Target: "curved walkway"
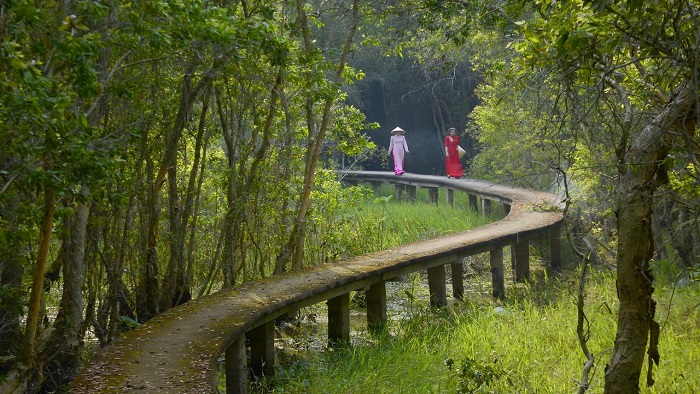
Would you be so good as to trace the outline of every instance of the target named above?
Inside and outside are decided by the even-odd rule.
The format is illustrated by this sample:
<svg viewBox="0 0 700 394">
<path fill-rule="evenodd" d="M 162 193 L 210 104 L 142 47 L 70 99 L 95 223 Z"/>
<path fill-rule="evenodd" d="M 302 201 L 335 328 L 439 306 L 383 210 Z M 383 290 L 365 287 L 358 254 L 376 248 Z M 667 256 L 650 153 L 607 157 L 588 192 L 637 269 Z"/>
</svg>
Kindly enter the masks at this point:
<svg viewBox="0 0 700 394">
<path fill-rule="evenodd" d="M 252 359 L 266 361 L 251 367 L 268 371 L 274 363 L 274 320 L 302 307 L 329 300 L 329 332 L 329 339 L 342 339 L 349 335 L 344 322 L 345 306 L 349 292 L 360 289 L 371 289 L 375 302 L 368 304 L 368 323 L 382 323 L 382 294 L 384 281 L 406 274 L 427 269 L 429 274 L 438 272 L 435 290 L 430 292 L 440 294 L 439 273 L 445 265 L 477 253 L 492 252 L 492 263 L 502 257 L 502 247 L 514 246 L 517 264 L 516 277 L 527 280 L 528 240 L 546 239 L 551 243 L 553 268 L 559 267 L 559 229 L 563 214 L 557 209 L 554 195 L 474 180 L 408 174 L 398 177 L 389 172 L 342 172 L 343 180 L 351 182 L 394 182 L 410 196 L 419 188 L 430 188 L 430 196 L 438 197 L 438 189 L 443 189 L 449 201 L 454 190 L 469 193 L 471 202 L 480 197 L 484 209 L 493 201 L 505 204 L 509 212 L 504 219 L 476 229 L 418 242 L 346 260 L 331 266 L 322 266 L 268 278 L 233 289 L 197 299 L 159 315 L 103 349 L 83 369 L 70 388 L 71 393 L 217 393 L 216 365 L 221 357 L 225 357 L 226 393 L 245 393 L 247 389 L 246 343 L 251 347 Z"/>
</svg>

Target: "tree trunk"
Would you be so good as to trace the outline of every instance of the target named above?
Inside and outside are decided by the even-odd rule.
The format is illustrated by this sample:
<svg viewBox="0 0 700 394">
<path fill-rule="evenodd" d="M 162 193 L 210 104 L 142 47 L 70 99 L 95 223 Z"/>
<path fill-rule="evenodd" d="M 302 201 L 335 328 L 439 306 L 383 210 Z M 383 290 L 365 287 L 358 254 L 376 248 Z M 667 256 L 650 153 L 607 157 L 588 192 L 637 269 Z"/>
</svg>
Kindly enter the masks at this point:
<svg viewBox="0 0 700 394">
<path fill-rule="evenodd" d="M 143 265 L 140 266 L 140 271 L 138 276 L 139 282 L 137 290 L 136 305 L 138 321 L 143 323 L 155 316 L 158 312 L 158 301 L 159 287 L 157 275 L 158 275 L 158 263 L 157 246 L 158 238 L 157 234 L 159 218 L 159 213 L 158 192 L 155 186 L 150 186 L 146 192 L 146 199 L 144 217 L 146 224 L 146 230 L 144 257 Z M 146 172 L 149 179 L 148 185 L 153 185 L 161 180 L 154 180 L 151 174 L 153 174 L 153 164 L 151 159 L 146 154 Z M 147 148 L 143 145 L 141 150 L 145 153 Z M 143 131 L 144 135 L 142 139 L 146 139 L 147 132 Z"/>
<path fill-rule="evenodd" d="M 24 269 L 20 256 L 19 238 L 14 234 L 19 234 L 20 219 L 13 213 L 18 212 L 19 198 L 13 198 L 2 218 L 7 221 L 8 231 L 5 235 L 5 239 L 0 240 L 0 249 L 5 250 L 0 256 L 0 286 L 4 286 L 1 294 L 0 311 L 0 376 L 5 375 L 10 371 L 19 351 L 22 335 L 21 321 L 22 311 L 20 304 L 20 295 L 22 288 Z"/>
<path fill-rule="evenodd" d="M 64 241 L 63 280 L 62 295 L 56 319 L 53 325 L 53 329 L 46 345 L 42 349 L 38 358 L 38 363 L 44 363 L 42 376 L 43 382 L 41 392 L 54 392 L 74 379 L 81 364 L 83 341 L 82 335 L 83 311 L 82 287 L 85 275 L 85 257 L 86 231 L 89 212 L 88 206 L 83 203 L 78 203 L 75 213 L 66 214 L 64 222 L 65 232 Z M 86 188 L 82 193 L 87 195 Z"/>
<path fill-rule="evenodd" d="M 315 181 L 315 174 L 320 153 L 331 118 L 331 112 L 335 97 L 326 98 L 323 109 L 321 124 L 317 127 L 314 112 L 314 103 L 308 97 L 306 107 L 308 138 L 309 142 L 307 148 L 303 189 L 293 229 L 277 258 L 275 268 L 275 274 L 283 273 L 290 259 L 293 270 L 298 270 L 303 267 L 304 241 L 306 230 L 306 221 L 309 208 L 311 192 Z M 352 6 L 352 19 L 349 32 L 343 47 L 334 77 L 333 83 L 340 82 L 359 22 L 360 15 L 359 0 L 354 0 Z M 301 28 L 305 52 L 312 53 L 314 49 L 310 36 L 310 29 L 302 0 L 296 0 L 297 20 Z"/>
<path fill-rule="evenodd" d="M 204 105 L 201 116 L 205 117 L 208 110 L 206 100 L 216 69 L 224 62 L 218 62 L 206 73 L 202 77 L 196 85 L 192 86 L 190 78 L 191 72 L 185 73 L 178 112 L 174 125 L 168 136 L 160 173 L 167 173 L 168 183 L 170 246 L 169 260 L 162 284 L 162 291 L 160 297 L 160 310 L 164 311 L 180 303 L 188 301 L 191 297 L 191 290 L 185 282 L 185 241 L 188 217 L 191 211 L 191 196 L 186 196 L 184 202 L 180 195 L 178 184 L 178 157 L 181 138 L 197 98 L 203 96 Z M 194 178 L 199 168 L 196 164 L 192 169 Z M 188 193 L 192 193 L 193 186 L 190 182 Z M 203 135 L 202 129 L 199 136 Z"/>
<path fill-rule="evenodd" d="M 658 336 L 657 324 L 654 320 L 656 302 L 652 299 L 653 287 L 653 278 L 649 264 L 653 257 L 654 243 L 652 232 L 652 214 L 655 190 L 667 180 L 664 170 L 664 160 L 670 150 L 672 131 L 681 122 L 695 116 L 694 110 L 697 99 L 691 83 L 682 86 L 678 93 L 637 137 L 630 141 L 630 147 L 623 153 L 620 162 L 620 176 L 616 197 L 616 212 L 618 236 L 617 269 L 617 291 L 620 304 L 618 312 L 618 327 L 613 352 L 605 373 L 605 393 L 638 393 L 640 376 L 648 340 L 650 344 L 648 352 L 652 361 L 658 364 L 658 353 L 656 347 Z M 651 377 L 652 366 L 650 361 L 647 385 L 653 384 Z"/>
<path fill-rule="evenodd" d="M 103 275 L 102 266 L 107 270 L 114 269 L 113 249 L 109 245 L 111 239 L 107 230 L 110 221 L 103 212 L 98 209 L 99 205 L 91 205 L 90 218 L 86 232 L 85 261 L 85 283 L 84 287 L 85 297 L 85 310 L 84 323 L 81 328 L 82 337 L 92 325 L 95 336 L 99 342 L 100 346 L 105 346 L 107 342 L 107 322 L 99 322 L 98 299 L 98 293 L 105 296 L 100 296 L 100 307 L 109 308 L 111 285 L 108 280 L 106 287 L 106 293 L 101 292 L 104 285 L 102 279 Z M 112 220 L 120 223 L 123 219 L 118 208 L 113 213 Z M 100 240 L 105 240 L 105 248 L 100 251 Z"/>
<path fill-rule="evenodd" d="M 678 267 L 683 271 L 693 266 L 696 260 L 694 253 L 694 245 L 691 228 L 694 220 L 687 206 L 680 202 L 672 202 L 678 209 L 677 221 L 674 226 L 673 220 L 669 228 L 671 243 L 677 254 L 676 259 Z"/>
<path fill-rule="evenodd" d="M 168 143 L 165 162 L 168 170 L 170 225 L 170 258 L 167 271 L 163 281 L 161 304 L 161 310 L 165 310 L 188 301 L 192 298 L 190 285 L 187 279 L 185 261 L 185 240 L 187 232 L 187 225 L 193 209 L 196 180 L 199 169 L 199 163 L 205 129 L 205 122 L 208 110 L 209 79 L 204 79 L 195 90 L 198 92 L 205 91 L 200 118 L 200 124 L 196 139 L 195 154 L 195 159 L 190 172 L 187 189 L 183 198 L 180 197 L 178 187 L 178 172 L 177 157 L 180 137 L 186 125 L 187 118 L 192 106 L 190 102 L 195 96 L 188 96 L 191 88 L 187 80 L 182 95 L 182 100 L 174 131 L 172 132 L 174 141 Z"/>
<path fill-rule="evenodd" d="M 44 203 L 36 265 L 34 269 L 32 285 L 28 307 L 24 336 L 21 347 L 14 369 L 8 374 L 0 389 L 0 393 L 19 393 L 25 391 L 29 375 L 34 367 L 36 351 L 36 334 L 41 306 L 44 275 L 50 247 L 55 207 L 54 197 L 55 193 L 52 188 L 46 187 L 44 191 Z"/>
<path fill-rule="evenodd" d="M 168 183 L 169 233 L 169 257 L 166 271 L 163 278 L 159 304 L 161 312 L 167 310 L 174 305 L 179 297 L 178 288 L 181 284 L 180 276 L 184 271 L 184 227 L 182 223 L 184 219 L 183 208 L 178 187 L 178 173 L 179 169 L 178 158 L 182 133 L 186 126 L 192 105 L 190 100 L 196 97 L 190 93 L 192 87 L 189 75 L 185 75 L 180 99 L 180 103 L 176 119 L 172 129 L 168 134 L 161 171 L 166 171 Z"/>
<path fill-rule="evenodd" d="M 129 202 L 122 206 L 108 207 L 92 206 L 88 226 L 88 237 L 86 249 L 86 278 L 88 291 L 85 321 L 90 323 L 101 346 L 105 346 L 127 329 L 127 325 L 119 318 L 122 316 L 128 316 L 136 321 L 137 315 L 132 305 L 129 286 L 125 285 L 123 277 L 126 255 L 133 252 L 129 250 L 129 235 L 136 232 L 133 226 L 135 211 L 136 190 L 133 190 L 129 198 Z M 102 290 L 103 281 L 106 275 L 106 289 Z M 137 180 L 135 184 L 139 185 L 143 183 Z M 85 323 L 83 330 L 89 328 Z M 104 242 L 101 250 L 100 241 Z"/>
<path fill-rule="evenodd" d="M 282 89 L 284 69 L 280 68 L 273 84 L 270 88 L 268 104 L 265 115 L 265 122 L 261 128 L 254 128 L 250 136 L 242 139 L 240 135 L 234 135 L 233 128 L 228 121 L 224 109 L 220 91 L 216 90 L 217 109 L 226 147 L 228 170 L 227 211 L 223 229 L 224 234 L 223 241 L 222 268 L 225 286 L 233 286 L 241 269 L 243 261 L 235 262 L 242 236 L 240 228 L 245 218 L 246 208 L 246 200 L 258 178 L 258 172 L 261 165 L 267 156 L 271 141 L 272 128 L 277 115 L 277 108 L 279 101 L 279 93 Z M 242 140 L 251 148 L 249 152 L 242 152 L 243 147 Z"/>
<path fill-rule="evenodd" d="M 618 312 L 618 327 L 613 354 L 606 373 L 606 393 L 637 393 L 640 375 L 648 338 L 649 327 L 654 317 L 655 303 L 652 298 L 653 288 L 653 278 L 649 264 L 653 254 L 653 240 L 650 226 L 653 201 L 653 181 L 637 179 L 633 184 L 628 184 L 627 188 L 633 194 L 625 196 L 616 212 L 618 221 L 617 288 L 620 304 Z"/>
<path fill-rule="evenodd" d="M 242 179 L 240 172 L 244 167 L 239 165 L 241 158 L 246 155 L 240 153 L 241 147 L 239 143 L 242 139 L 240 135 L 234 134 L 234 127 L 227 117 L 221 92 L 217 88 L 216 95 L 217 111 L 222 130 L 222 134 L 226 148 L 227 167 L 226 175 L 227 179 L 225 192 L 227 209 L 222 226 L 221 246 L 222 250 L 221 257 L 221 268 L 225 287 L 229 287 L 235 284 L 237 270 L 235 252 L 236 239 L 244 209 L 241 194 L 244 192 L 241 185 Z M 251 143 L 255 142 L 251 137 Z"/>
<path fill-rule="evenodd" d="M 207 164 L 207 151 L 209 142 L 210 132 L 207 130 L 204 134 L 202 143 L 201 156 L 202 157 L 198 176 L 199 176 L 195 190 L 193 191 L 194 197 L 192 216 L 189 226 L 189 240 L 187 244 L 186 259 L 186 264 L 185 283 L 190 293 L 192 292 L 193 280 L 196 260 L 194 256 L 197 245 L 197 225 L 199 217 L 199 205 L 202 188 L 205 178 L 205 172 Z M 200 130 L 205 130 L 205 122 L 202 118 L 201 123 Z M 200 150 L 196 149 L 196 154 L 200 155 Z M 201 161 L 196 159 L 195 164 Z"/>
</svg>

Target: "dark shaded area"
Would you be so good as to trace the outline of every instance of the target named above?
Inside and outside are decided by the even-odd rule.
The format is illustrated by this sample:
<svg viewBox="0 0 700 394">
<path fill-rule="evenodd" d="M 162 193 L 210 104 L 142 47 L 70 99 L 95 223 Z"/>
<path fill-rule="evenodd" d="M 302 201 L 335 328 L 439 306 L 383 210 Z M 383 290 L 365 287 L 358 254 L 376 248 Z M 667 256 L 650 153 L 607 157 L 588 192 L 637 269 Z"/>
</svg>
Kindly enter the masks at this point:
<svg viewBox="0 0 700 394">
<path fill-rule="evenodd" d="M 462 160 L 467 169 L 471 158 L 477 153 L 477 144 L 470 136 L 463 134 L 469 114 L 479 102 L 474 94 L 479 78 L 470 68 L 467 63 L 457 65 L 447 70 L 427 70 L 415 67 L 410 59 L 395 59 L 382 63 L 372 63 L 356 66 L 366 71 L 367 77 L 356 85 L 356 94 L 350 96 L 350 101 L 366 115 L 367 121 L 380 123 L 381 129 L 366 131 L 367 135 L 382 149 L 383 154 L 360 163 L 365 170 L 385 171 L 393 168 L 393 163 L 387 154 L 391 130 L 398 126 L 406 130 L 406 137 L 410 152 L 406 157 L 405 168 L 407 172 L 428 175 L 445 175 L 445 160 L 443 148 L 444 132 L 450 127 L 455 127 L 459 132 L 462 147 L 468 152 Z"/>
</svg>

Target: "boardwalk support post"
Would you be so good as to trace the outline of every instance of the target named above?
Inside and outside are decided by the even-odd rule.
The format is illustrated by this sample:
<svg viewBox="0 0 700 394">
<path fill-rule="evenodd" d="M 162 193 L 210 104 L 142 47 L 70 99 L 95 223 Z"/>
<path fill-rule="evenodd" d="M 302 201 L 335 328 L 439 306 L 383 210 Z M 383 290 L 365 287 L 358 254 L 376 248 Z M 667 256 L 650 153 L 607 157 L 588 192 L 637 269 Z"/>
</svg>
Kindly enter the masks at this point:
<svg viewBox="0 0 700 394">
<path fill-rule="evenodd" d="M 428 190 L 428 194 L 429 202 L 432 203 L 437 204 L 438 202 L 438 193 L 439 189 L 436 187 L 429 187 Z"/>
<path fill-rule="evenodd" d="M 491 200 L 482 198 L 482 206 L 483 214 L 484 216 L 488 216 L 491 215 Z"/>
<path fill-rule="evenodd" d="M 453 298 L 460 300 L 460 301 L 464 299 L 464 282 L 463 273 L 464 269 L 463 260 L 459 259 L 458 261 L 451 264 L 451 271 L 453 294 Z"/>
<path fill-rule="evenodd" d="M 408 196 L 408 200 L 412 202 L 415 202 L 416 200 L 417 188 L 416 186 L 406 186 Z"/>
<path fill-rule="evenodd" d="M 274 375 L 274 361 L 275 357 L 274 340 L 275 330 L 274 321 L 270 321 L 251 330 L 246 333 L 246 338 L 249 344 L 251 350 L 250 365 L 251 374 L 256 377 L 269 376 Z"/>
<path fill-rule="evenodd" d="M 514 259 L 515 257 L 515 281 L 520 283 L 529 280 L 529 244 L 527 240 L 519 239 L 512 244 L 513 254 Z"/>
<path fill-rule="evenodd" d="M 557 271 L 561 271 L 561 230 L 559 226 L 557 226 L 549 232 L 550 255 L 550 265 L 553 270 Z"/>
<path fill-rule="evenodd" d="M 405 193 L 405 185 L 401 184 L 395 184 L 395 199 L 396 201 L 400 201 L 402 200 Z"/>
<path fill-rule="evenodd" d="M 327 301 L 328 309 L 328 338 L 329 346 L 333 347 L 342 346 L 350 343 L 350 322 L 349 318 L 350 304 L 350 296 L 348 292 L 339 296 L 332 298 Z"/>
<path fill-rule="evenodd" d="M 246 348 L 245 344 L 246 340 L 244 335 L 241 335 L 226 349 L 225 356 L 226 394 L 246 394 L 248 385 L 248 374 L 246 360 Z"/>
<path fill-rule="evenodd" d="M 434 308 L 439 308 L 447 306 L 446 295 L 446 287 L 445 278 L 446 280 L 445 268 L 442 264 L 438 266 L 427 269 L 430 298 L 430 305 Z"/>
<path fill-rule="evenodd" d="M 446 201 L 448 205 L 452 206 L 454 203 L 454 189 L 448 188 L 446 190 Z"/>
<path fill-rule="evenodd" d="M 472 211 L 477 212 L 479 211 L 478 204 L 477 195 L 468 193 L 469 206 Z"/>
<path fill-rule="evenodd" d="M 386 288 L 384 281 L 372 284 L 365 293 L 365 299 L 367 311 L 367 317 L 368 331 L 375 334 L 383 331 L 387 323 Z"/>
<path fill-rule="evenodd" d="M 504 271 L 503 254 L 503 249 L 500 247 L 490 251 L 490 264 L 492 279 L 492 285 L 493 297 L 500 299 L 504 299 L 505 297 Z"/>
</svg>

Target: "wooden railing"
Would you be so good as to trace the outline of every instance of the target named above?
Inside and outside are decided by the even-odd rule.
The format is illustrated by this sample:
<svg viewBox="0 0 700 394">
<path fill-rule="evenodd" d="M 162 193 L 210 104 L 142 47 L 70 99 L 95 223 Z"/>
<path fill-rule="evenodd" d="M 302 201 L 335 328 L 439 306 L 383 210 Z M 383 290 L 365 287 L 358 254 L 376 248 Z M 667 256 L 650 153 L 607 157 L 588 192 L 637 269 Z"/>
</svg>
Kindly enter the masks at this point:
<svg viewBox="0 0 700 394">
<path fill-rule="evenodd" d="M 132 392 L 165 393 L 218 393 L 216 372 L 220 357 L 224 356 L 226 383 L 226 393 L 247 393 L 249 375 L 271 374 L 275 363 L 274 344 L 274 321 L 282 316 L 291 315 L 303 307 L 326 301 L 328 306 L 328 339 L 331 344 L 346 342 L 350 339 L 349 309 L 351 291 L 364 289 L 366 293 L 367 322 L 369 330 L 378 330 L 387 324 L 385 282 L 409 273 L 427 270 L 431 305 L 439 307 L 446 304 L 446 265 L 451 265 L 453 297 L 464 295 L 462 265 L 456 263 L 459 259 L 489 251 L 494 297 L 504 297 L 503 248 L 509 246 L 514 260 L 516 282 L 529 279 L 529 241 L 546 240 L 550 249 L 549 268 L 558 270 L 561 264 L 560 239 L 561 213 L 552 194 L 504 186 L 482 181 L 410 174 L 397 176 L 389 172 L 342 172 L 338 175 L 347 183 L 367 182 L 377 187 L 382 181 L 397 184 L 397 198 L 414 199 L 418 188 L 427 188 L 430 200 L 437 203 L 442 188 L 447 202 L 453 203 L 454 190 L 467 193 L 471 207 L 489 213 L 493 202 L 504 204 L 507 215 L 502 220 L 471 230 L 360 256 L 334 264 L 268 278 L 197 299 L 159 315 L 103 349 L 81 372 L 73 382 L 70 393 L 115 393 Z"/>
</svg>

